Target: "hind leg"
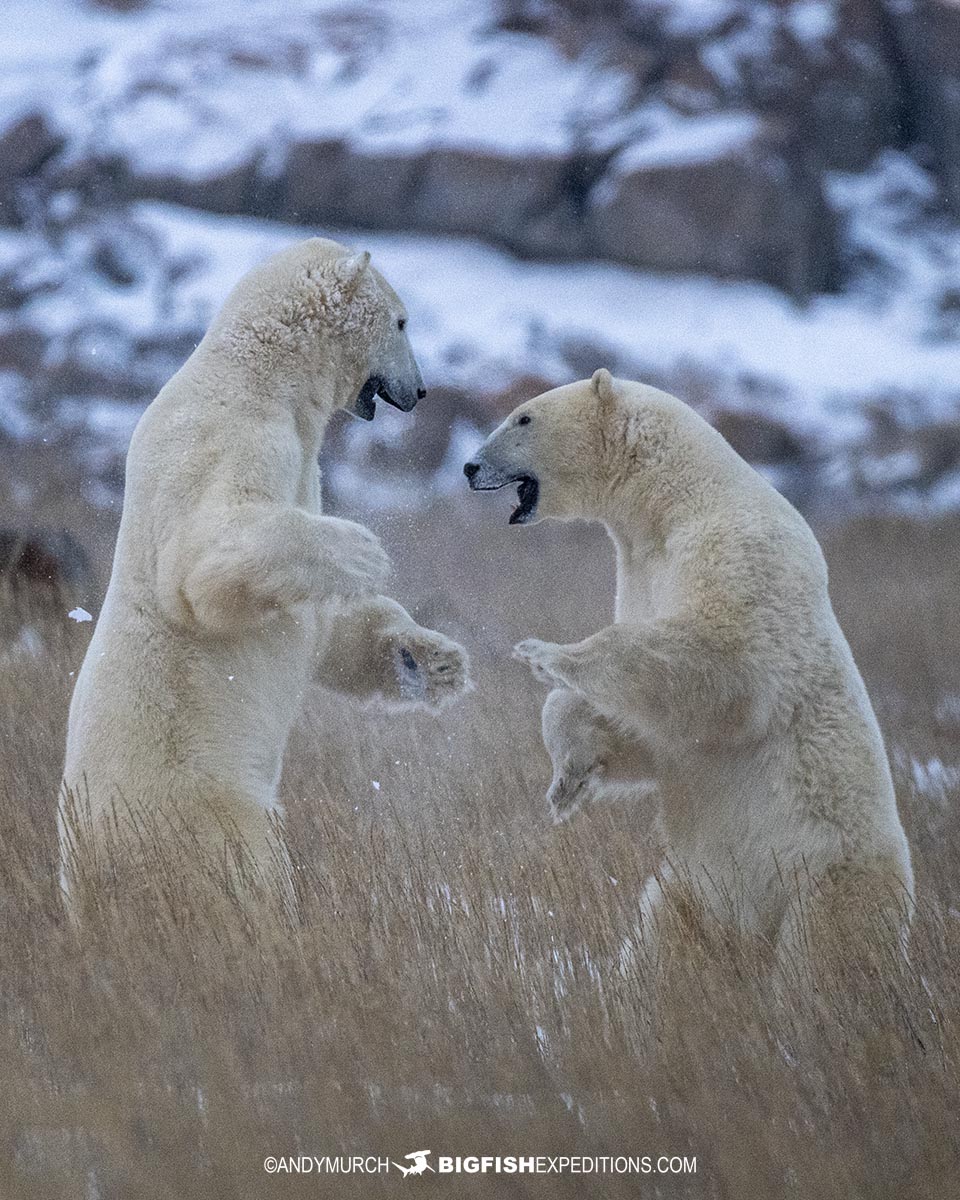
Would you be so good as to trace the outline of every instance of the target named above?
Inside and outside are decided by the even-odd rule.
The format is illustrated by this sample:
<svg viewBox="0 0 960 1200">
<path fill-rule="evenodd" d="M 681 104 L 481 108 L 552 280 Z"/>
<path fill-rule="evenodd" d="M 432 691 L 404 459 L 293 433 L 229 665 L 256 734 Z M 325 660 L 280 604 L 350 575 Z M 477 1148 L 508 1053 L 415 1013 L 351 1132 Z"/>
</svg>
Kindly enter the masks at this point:
<svg viewBox="0 0 960 1200">
<path fill-rule="evenodd" d="M 295 885 L 293 865 L 286 839 L 282 810 L 277 807 L 265 808 L 256 807 L 250 811 L 240 810 L 202 829 L 202 851 L 212 866 L 217 880 L 221 880 L 236 897 L 244 902 L 258 894 L 262 896 L 293 925 L 299 924 L 300 907 Z"/>
<path fill-rule="evenodd" d="M 662 918 L 665 901 L 675 876 L 669 864 L 664 862 L 645 882 L 641 895 L 637 921 L 632 931 L 621 940 L 617 964 L 620 973 L 626 975 L 642 972 L 652 974 L 658 970 L 662 937 Z"/>
<path fill-rule="evenodd" d="M 914 904 L 912 873 L 908 866 L 891 859 L 872 859 L 865 862 L 835 862 L 815 876 L 797 872 L 801 886 L 795 886 L 776 941 L 779 974 L 784 978 L 804 977 L 815 980 L 822 972 L 838 979 L 853 971 L 853 979 L 876 970 L 885 972 L 905 959 Z"/>
</svg>

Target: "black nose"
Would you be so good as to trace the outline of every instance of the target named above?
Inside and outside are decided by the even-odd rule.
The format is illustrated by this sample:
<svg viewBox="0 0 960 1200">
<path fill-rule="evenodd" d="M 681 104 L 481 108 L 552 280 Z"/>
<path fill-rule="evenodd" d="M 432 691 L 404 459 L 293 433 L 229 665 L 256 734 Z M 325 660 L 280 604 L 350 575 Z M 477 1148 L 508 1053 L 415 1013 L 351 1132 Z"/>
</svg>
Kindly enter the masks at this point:
<svg viewBox="0 0 960 1200">
<path fill-rule="evenodd" d="M 427 395 L 427 390 L 423 387 L 418 387 L 416 394 L 418 400 L 422 400 Z"/>
<path fill-rule="evenodd" d="M 468 480 L 472 480 L 475 475 L 480 471 L 480 464 L 475 462 L 467 462 L 464 466 L 463 471 Z"/>
</svg>

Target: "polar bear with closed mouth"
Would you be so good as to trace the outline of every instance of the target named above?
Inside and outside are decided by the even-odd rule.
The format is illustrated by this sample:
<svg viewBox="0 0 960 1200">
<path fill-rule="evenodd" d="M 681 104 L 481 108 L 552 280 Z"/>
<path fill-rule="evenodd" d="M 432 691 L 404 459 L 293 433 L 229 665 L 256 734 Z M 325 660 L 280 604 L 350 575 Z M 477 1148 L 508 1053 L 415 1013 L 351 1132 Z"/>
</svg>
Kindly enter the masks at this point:
<svg viewBox="0 0 960 1200">
<path fill-rule="evenodd" d="M 289 902 L 291 883 L 277 792 L 285 746 L 308 686 L 315 683 L 353 699 L 387 708 L 441 708 L 468 689 L 468 663 L 463 649 L 442 634 L 419 626 L 398 603 L 380 593 L 391 568 L 376 535 L 357 523 L 322 514 L 318 455 L 327 424 L 338 409 L 372 420 L 377 396 L 408 412 L 426 392 L 406 334 L 407 314 L 399 298 L 365 255 L 316 237 L 277 254 L 239 282 L 191 357 L 148 406 L 135 431 L 128 454 L 124 505 L 109 588 L 72 697 L 59 816 L 62 880 L 69 899 L 77 876 L 112 841 L 122 841 L 124 854 L 134 854 L 145 825 L 183 835 L 212 858 L 273 880 Z"/>
<path fill-rule="evenodd" d="M 665 893 L 693 886 L 708 910 L 795 952 L 805 938 L 804 915 L 846 916 L 867 908 L 899 935 L 912 908 L 911 857 L 898 813 L 882 737 L 865 687 L 829 601 L 826 564 L 812 531 L 796 510 L 687 405 L 656 388 L 614 379 L 603 369 L 588 380 L 557 388 L 520 405 L 489 437 L 464 471 L 474 491 L 519 484 L 511 523 L 580 519 L 603 522 L 616 547 L 617 579 L 614 622 L 578 643 L 565 646 L 528 638 L 514 653 L 553 689 L 544 708 L 544 736 L 555 768 L 549 796 L 555 817 L 568 818 L 584 801 L 604 795 L 613 776 L 655 786 L 665 839 L 665 859 L 646 886 L 641 917 L 642 937 L 653 937 Z"/>
</svg>

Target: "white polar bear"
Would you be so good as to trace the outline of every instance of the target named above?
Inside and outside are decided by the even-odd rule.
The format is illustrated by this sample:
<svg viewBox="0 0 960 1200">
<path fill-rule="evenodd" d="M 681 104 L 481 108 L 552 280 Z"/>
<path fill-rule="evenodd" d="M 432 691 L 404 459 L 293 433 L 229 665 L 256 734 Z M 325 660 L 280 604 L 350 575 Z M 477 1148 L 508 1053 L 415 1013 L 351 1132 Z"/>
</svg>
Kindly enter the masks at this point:
<svg viewBox="0 0 960 1200">
<path fill-rule="evenodd" d="M 613 721 L 606 719 L 585 696 L 567 688 L 556 688 L 548 695 L 542 710 L 543 741 L 551 757 L 553 777 L 547 793 L 548 805 L 556 823 L 566 821 L 585 804 L 598 800 L 634 800 L 657 792 L 655 764 L 650 754 L 635 737 L 624 736 Z M 543 682 L 552 682 L 547 676 Z"/>
<path fill-rule="evenodd" d="M 526 524 L 548 517 L 602 521 L 616 546 L 617 576 L 615 622 L 577 644 L 557 645 L 530 638 L 514 650 L 553 691 L 544 708 L 544 732 L 555 770 L 549 798 L 556 817 L 567 817 L 584 800 L 603 793 L 611 777 L 646 780 L 658 789 L 666 857 L 646 888 L 642 925 L 647 938 L 666 889 L 694 891 L 709 910 L 794 952 L 806 936 L 802 912 L 835 918 L 870 909 L 897 932 L 912 909 L 913 873 L 881 735 L 859 672 L 830 605 L 825 562 L 815 537 L 798 512 L 687 405 L 652 387 L 615 380 L 603 369 L 590 380 L 554 389 L 520 406 L 495 430 L 464 469 L 473 490 L 519 484 L 519 502 L 510 522 Z"/>
<path fill-rule="evenodd" d="M 405 332 L 407 318 L 402 303 L 365 254 L 355 256 L 331 240 L 311 239 L 274 256 L 238 283 L 194 353 L 143 413 L 128 451 L 124 507 L 109 587 L 71 702 L 59 822 L 63 885 L 69 898 L 72 884 L 112 837 L 126 837 L 128 854 L 146 826 L 184 834 L 218 860 L 265 874 L 290 896 L 289 866 L 276 794 L 285 747 L 308 684 L 315 682 L 348 696 L 392 706 L 442 707 L 469 687 L 466 653 L 445 635 L 420 627 L 397 602 L 377 594 L 391 567 L 375 534 L 350 521 L 322 515 L 318 454 L 328 421 L 338 408 L 372 420 L 376 394 L 407 412 L 426 393 Z"/>
</svg>

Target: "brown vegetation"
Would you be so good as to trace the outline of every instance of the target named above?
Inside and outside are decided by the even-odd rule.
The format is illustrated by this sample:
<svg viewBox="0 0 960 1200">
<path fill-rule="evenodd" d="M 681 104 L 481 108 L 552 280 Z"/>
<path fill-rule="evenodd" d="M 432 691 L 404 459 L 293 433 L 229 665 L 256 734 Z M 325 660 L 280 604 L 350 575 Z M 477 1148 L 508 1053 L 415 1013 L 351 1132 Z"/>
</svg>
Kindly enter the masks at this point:
<svg viewBox="0 0 960 1200">
<path fill-rule="evenodd" d="M 777 995 L 750 946 L 679 946 L 656 990 L 647 964 L 626 980 L 609 969 L 650 862 L 651 813 L 640 805 L 584 811 L 570 827 L 550 827 L 543 796 L 550 772 L 539 738 L 540 691 L 508 654 L 519 635 L 572 638 L 597 627 L 609 612 L 612 572 L 603 536 L 585 527 L 506 529 L 507 499 L 373 519 L 398 564 L 400 599 L 470 644 L 480 687 L 442 718 L 358 715 L 321 696 L 312 702 L 292 745 L 284 788 L 305 916 L 294 930 L 268 905 L 232 903 L 184 857 L 157 859 L 155 877 L 134 893 L 118 878 L 79 937 L 62 915 L 56 887 L 55 800 L 70 686 L 90 629 L 64 620 L 45 653 L 0 655 L 0 1005 L 0 1196 L 20 1199 L 403 1195 L 406 1187 L 465 1196 L 845 1197 L 947 1198 L 956 1195 L 960 980 L 960 667 L 957 595 L 960 525 L 864 519 L 824 533 L 836 604 L 884 724 L 917 869 L 919 906 L 909 964 L 837 969 L 812 993 Z M 697 1158 L 696 1176 L 486 1177 L 267 1177 L 265 1155 L 402 1155 L 424 1146 L 436 1153 L 689 1155 Z"/>
</svg>

